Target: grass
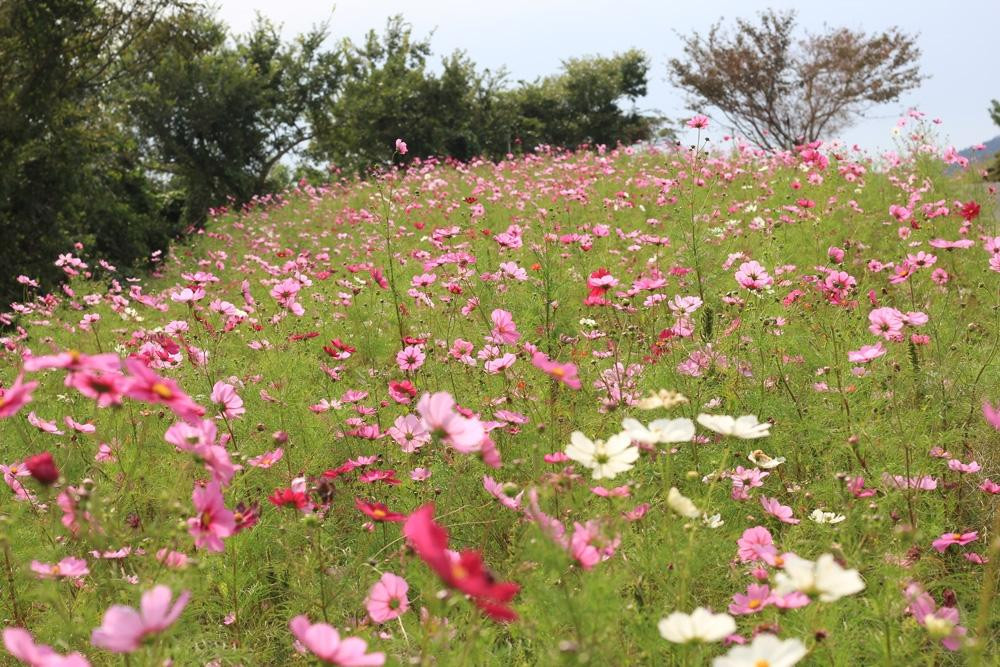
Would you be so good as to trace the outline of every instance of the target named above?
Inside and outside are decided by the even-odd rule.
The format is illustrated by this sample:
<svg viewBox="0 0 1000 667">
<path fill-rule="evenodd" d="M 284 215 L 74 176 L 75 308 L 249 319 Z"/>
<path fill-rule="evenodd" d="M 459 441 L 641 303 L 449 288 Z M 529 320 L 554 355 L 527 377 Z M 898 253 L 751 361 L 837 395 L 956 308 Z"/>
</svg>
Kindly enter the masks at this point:
<svg viewBox="0 0 1000 667">
<path fill-rule="evenodd" d="M 245 400 L 246 415 L 219 424 L 234 462 L 245 465 L 224 493 L 226 506 L 260 503 L 260 523 L 226 540 L 223 554 L 195 549 L 187 528 L 193 482 L 209 477 L 200 462 L 162 439 L 175 417 L 162 406 L 126 399 L 123 407 L 103 409 L 62 383 L 63 371 L 30 374 L 41 383 L 32 403 L 0 425 L 6 463 L 51 450 L 66 483 L 84 488 L 90 520 L 76 537 L 63 528 L 55 490 L 24 482 L 39 494 L 37 504 L 3 499 L 2 539 L 7 548 L 0 615 L 60 651 L 80 650 L 97 666 L 121 660 L 89 643 L 110 604 L 138 605 L 140 593 L 158 583 L 193 594 L 179 621 L 132 656 L 132 664 L 295 665 L 309 662 L 294 649 L 288 619 L 302 613 L 363 638 L 393 664 L 703 664 L 726 648 L 667 643 L 656 628 L 666 614 L 705 606 L 721 612 L 753 580 L 735 554 L 742 531 L 763 524 L 781 549 L 812 559 L 829 552 L 862 574 L 865 590 L 834 602 L 736 617 L 741 635 L 766 627 L 810 647 L 803 664 L 970 664 L 996 654 L 1000 623 L 989 579 L 997 576 L 996 498 L 978 489 L 984 478 L 1000 476 L 1000 435 L 983 420 L 981 403 L 998 400 L 999 274 L 991 270 L 980 237 L 999 235 L 992 197 L 963 178 L 946 177 L 940 159 L 922 153 L 879 171 L 863 155 L 836 148 L 826 169 L 786 156 L 627 151 L 537 154 L 496 165 L 421 164 L 374 180 L 308 188 L 239 214 L 221 215 L 199 239 L 177 246 L 142 292 L 162 298 L 163 312 L 130 297 L 126 281 L 117 306 L 106 272 L 47 303 L 28 299 L 23 334 L 10 336 L 0 375 L 9 386 L 27 349 L 138 352 L 172 321 L 187 322 L 178 362 L 162 370 L 214 414 L 209 395 L 215 382 L 227 379 Z M 375 499 L 404 514 L 432 501 L 454 548 L 478 549 L 498 579 L 519 583 L 513 624 L 491 622 L 461 595 L 441 595 L 441 580 L 407 548 L 398 523 L 366 527 L 353 498 Z M 619 432 L 622 418 L 694 417 L 700 412 L 757 416 L 772 423 L 770 437 L 753 441 L 719 437 L 699 427 L 705 443 L 650 447 L 627 473 L 595 483 L 581 465 L 546 463 L 542 456 L 566 449 L 572 430 L 600 439 Z M 389 399 L 386 383 L 407 378 L 422 392 L 446 391 L 485 420 L 506 409 L 528 417 L 491 432 L 504 463 L 498 470 L 436 442 L 408 455 L 388 436 L 374 440 L 352 435 L 355 417 L 384 431 L 414 408 Z M 543 510 L 567 523 L 599 519 L 608 538 L 621 535 L 616 554 L 587 571 L 520 512 L 506 509 L 483 489 L 483 475 L 538 492 Z M 334 480 L 328 511 L 318 515 L 270 505 L 271 492 L 364 455 L 379 455 L 378 469 L 394 469 L 402 484 L 362 484 L 353 473 Z M 447 355 L 456 338 L 483 347 L 495 308 L 510 311 L 522 336 L 513 367 L 492 375 Z M 918 581 L 940 604 L 951 597 L 974 644 L 949 652 L 907 613 L 903 588 Z M 880 340 L 868 330 L 872 302 L 928 315 L 928 323 L 905 332 L 928 335 L 927 344 L 882 341 L 888 353 L 866 365 L 849 363 L 847 352 Z M 614 364 L 631 369 L 634 399 L 665 387 L 690 399 L 667 413 L 620 404 L 602 408 L 601 376 L 624 381 Z M 381 627 L 366 620 L 364 598 L 383 571 L 408 580 L 411 610 Z M 788 460 L 739 503 L 725 477 L 756 448 Z M 831 245 L 845 250 L 841 269 L 858 281 L 842 305 L 831 303 L 814 286 Z M 689 336 L 656 342 L 675 321 L 665 302 L 643 306 L 651 293 L 703 297 Z M 579 368 L 582 390 L 561 386 L 532 366 L 525 342 Z M 85 557 L 91 571 L 79 584 L 35 578 L 29 561 L 55 562 L 66 556 Z M 921 250 L 937 255 L 937 263 L 897 285 L 867 262 L 899 262 Z M 274 282 L 299 275 L 312 281 L 298 293 L 305 314 L 291 315 L 267 294 Z M 672 485 L 724 524 L 715 528 L 670 512 L 665 498 Z M 37 431 L 24 418 L 30 409 L 46 420 L 94 421 L 96 434 L 53 435 Z M 588 276 L 603 266 L 621 282 L 606 295 L 618 307 L 584 305 Z M 230 330 L 208 304 L 218 298 L 246 309 L 240 287 L 247 280 L 256 308 Z M 744 290 L 732 275 L 749 258 L 765 266 L 775 283 L 767 290 Z M 169 299 L 199 269 L 219 277 L 193 307 Z M 425 339 L 425 365 L 410 374 L 399 370 L 400 333 Z M 936 477 L 935 491 L 903 491 L 883 481 L 882 474 Z M 802 523 L 786 526 L 761 511 L 762 494 L 789 505 Z M 940 553 L 930 547 L 939 534 L 978 530 L 978 541 Z M 657 267 L 666 285 L 625 299 L 614 296 Z M 287 433 L 283 460 L 267 470 L 246 461 L 274 448 L 276 431 Z M 362 401 L 317 414 L 308 407 L 351 390 L 369 392 Z M 191 556 L 187 569 L 166 568 L 153 555 L 166 547 Z M 320 348 L 336 337 L 357 349 L 349 359 L 334 362 Z M 504 250 L 496 239 L 514 223 L 523 230 L 523 246 Z M 407 294 L 414 275 L 437 274 L 424 299 Z M 517 262 L 527 279 L 489 279 L 502 262 Z M 877 495 L 855 499 L 844 480 L 861 475 Z M 713 359 L 696 377 L 678 370 L 693 353 Z M 907 206 L 916 197 L 913 227 L 890 216 L 889 205 Z M 589 487 L 629 485 L 630 498 L 601 498 Z M 818 507 L 845 516 L 839 524 L 817 524 L 806 517 Z M 396 289 L 379 289 L 361 263 L 380 267 Z M 971 198 L 983 205 L 982 215 L 967 224 L 957 212 Z M 448 252 L 466 253 L 469 264 L 424 265 Z M 969 249 L 936 250 L 929 240 L 975 240 Z M 949 457 L 983 467 L 969 474 L 948 470 Z M 89 552 L 133 547 L 123 559 L 93 558 Z M 98 443 L 110 443 L 118 461 L 95 462 Z M 949 214 L 928 219 L 922 205 L 940 200 Z M 623 512 L 648 503 L 644 518 L 626 522 Z M 101 315 L 89 333 L 78 325 L 87 312 Z M 207 362 L 196 366 L 184 346 L 207 352 Z M 992 559 L 985 566 L 962 558 L 970 551 Z M 950 274 L 945 285 L 930 280 L 937 267 Z M 431 471 L 427 481 L 410 480 L 418 466 Z M 335 381 L 320 366 L 342 366 Z M 952 456 L 930 457 L 933 446 Z"/>
</svg>

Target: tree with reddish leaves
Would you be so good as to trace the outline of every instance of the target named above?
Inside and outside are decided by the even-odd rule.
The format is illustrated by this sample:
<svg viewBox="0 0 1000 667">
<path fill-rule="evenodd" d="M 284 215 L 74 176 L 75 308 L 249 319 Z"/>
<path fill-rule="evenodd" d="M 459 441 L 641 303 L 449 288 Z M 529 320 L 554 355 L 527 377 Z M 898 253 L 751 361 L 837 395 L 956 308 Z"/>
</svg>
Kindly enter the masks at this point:
<svg viewBox="0 0 1000 667">
<path fill-rule="evenodd" d="M 737 18 L 735 31 L 724 30 L 720 21 L 713 25 L 707 34 L 682 37 L 685 57 L 672 59 L 667 66 L 671 81 L 689 95 L 688 103 L 695 111 L 717 110 L 736 132 L 764 147 L 788 149 L 838 132 L 875 105 L 894 101 L 923 81 L 917 62 L 920 54 L 915 38 L 893 27 L 875 34 L 844 28 L 832 28 L 821 34 L 795 35 L 796 12 L 769 10 L 758 15 L 758 22 Z"/>
</svg>

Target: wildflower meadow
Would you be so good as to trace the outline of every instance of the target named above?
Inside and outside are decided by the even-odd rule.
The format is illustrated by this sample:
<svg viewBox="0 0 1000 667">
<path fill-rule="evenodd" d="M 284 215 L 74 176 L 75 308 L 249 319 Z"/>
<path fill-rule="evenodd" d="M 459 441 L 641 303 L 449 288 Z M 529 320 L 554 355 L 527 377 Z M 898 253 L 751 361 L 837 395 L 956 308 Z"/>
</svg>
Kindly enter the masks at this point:
<svg viewBox="0 0 1000 667">
<path fill-rule="evenodd" d="M 45 294 L 23 275 L 24 298 L 3 319 L 0 416 L 4 485 L 0 505 L 0 609 L 6 665 L 713 665 L 718 666 L 996 664 L 1000 631 L 1000 364 L 1000 228 L 996 190 L 935 141 L 932 122 L 914 110 L 899 122 L 898 150 L 875 156 L 856 146 L 816 142 L 788 151 L 764 151 L 726 136 L 701 115 L 690 120 L 697 145 L 593 146 L 570 152 L 541 147 L 497 162 L 419 159 L 365 178 L 309 183 L 213 215 L 205 230 L 158 257 L 153 276 L 126 276 L 84 246 L 53 259 L 66 275 L 62 290 Z M 385 150 L 406 154 L 405 135 Z"/>
</svg>

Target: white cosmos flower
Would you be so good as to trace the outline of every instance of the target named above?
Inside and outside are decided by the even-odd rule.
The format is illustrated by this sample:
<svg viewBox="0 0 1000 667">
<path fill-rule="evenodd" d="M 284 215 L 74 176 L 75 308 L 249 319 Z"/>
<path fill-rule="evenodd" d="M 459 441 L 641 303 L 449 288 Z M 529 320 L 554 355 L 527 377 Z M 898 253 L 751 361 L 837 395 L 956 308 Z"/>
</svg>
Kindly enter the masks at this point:
<svg viewBox="0 0 1000 667">
<path fill-rule="evenodd" d="M 762 469 L 772 469 L 786 462 L 786 457 L 771 457 L 760 449 L 752 451 L 748 456 L 748 460 L 756 466 Z"/>
<path fill-rule="evenodd" d="M 634 418 L 625 418 L 622 422 L 622 427 L 632 440 L 647 444 L 689 442 L 695 434 L 695 428 L 693 422 L 686 418 L 652 420 L 647 428 Z"/>
<path fill-rule="evenodd" d="M 638 402 L 637 407 L 642 410 L 650 410 L 660 408 L 669 409 L 683 403 L 687 403 L 688 399 L 683 395 L 677 392 L 665 389 L 660 389 L 659 391 L 652 393 Z"/>
<path fill-rule="evenodd" d="M 817 595 L 822 602 L 831 602 L 848 595 L 852 595 L 863 590 L 865 585 L 857 570 L 842 568 L 835 560 L 832 554 L 822 554 L 815 562 L 790 554 L 784 557 L 783 571 L 776 573 L 776 584 L 774 592 L 778 595 L 785 595 L 796 590 L 808 595 Z"/>
<path fill-rule="evenodd" d="M 690 499 L 682 495 L 676 487 L 671 487 L 668 493 L 667 501 L 668 505 L 673 511 L 682 516 L 689 518 L 699 518 L 702 514 L 701 512 Z"/>
<path fill-rule="evenodd" d="M 769 633 L 757 634 L 751 645 L 735 646 L 725 655 L 717 657 L 712 662 L 712 667 L 790 667 L 796 664 L 808 653 L 804 643 L 798 639 L 791 639 L 783 640 Z"/>
<path fill-rule="evenodd" d="M 820 509 L 816 509 L 809 514 L 809 518 L 813 521 L 820 524 L 835 524 L 843 521 L 846 519 L 845 515 L 839 514 L 832 512 L 825 512 Z"/>
<path fill-rule="evenodd" d="M 715 514 L 710 516 L 706 513 L 702 515 L 703 523 L 709 528 L 715 529 L 722 526 L 725 522 L 721 518 L 721 514 Z"/>
<path fill-rule="evenodd" d="M 670 642 L 682 644 L 694 641 L 703 642 L 717 642 L 736 632 L 736 623 L 730 615 L 724 613 L 714 614 L 702 607 L 698 607 L 690 615 L 680 612 L 674 612 L 658 622 L 658 628 L 662 637 Z"/>
<path fill-rule="evenodd" d="M 755 439 L 768 436 L 771 424 L 767 422 L 760 423 L 755 415 L 746 415 L 735 418 L 727 415 L 711 415 L 702 413 L 697 416 L 697 420 L 702 426 L 718 433 L 743 439 Z"/>
<path fill-rule="evenodd" d="M 639 449 L 632 444 L 632 440 L 627 433 L 620 433 L 610 438 L 606 441 L 600 440 L 592 441 L 577 430 L 571 434 L 571 442 L 565 450 L 566 455 L 571 459 L 592 470 L 593 479 L 611 479 L 620 473 L 631 469 L 639 456 Z"/>
</svg>

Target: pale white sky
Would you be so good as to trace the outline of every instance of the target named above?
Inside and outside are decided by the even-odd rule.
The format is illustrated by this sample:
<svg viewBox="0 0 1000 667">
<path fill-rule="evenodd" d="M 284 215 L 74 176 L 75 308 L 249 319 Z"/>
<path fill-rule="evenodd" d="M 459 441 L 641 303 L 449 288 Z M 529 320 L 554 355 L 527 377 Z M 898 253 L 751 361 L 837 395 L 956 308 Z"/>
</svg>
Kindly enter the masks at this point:
<svg viewBox="0 0 1000 667">
<path fill-rule="evenodd" d="M 1000 98 L 1000 68 L 997 63 L 997 41 L 1000 37 L 1000 0 L 839 0 L 817 1 L 701 0 L 696 2 L 671 0 L 616 0 L 608 3 L 591 0 L 503 0 L 487 2 L 468 0 L 344 0 L 334 3 L 321 0 L 215 0 L 220 15 L 237 33 L 248 30 L 257 11 L 283 26 L 286 37 L 306 30 L 313 24 L 330 18 L 331 38 L 349 37 L 357 41 L 371 28 L 381 31 L 390 15 L 403 14 L 419 37 L 434 31 L 431 43 L 436 59 L 457 49 L 465 50 L 479 67 L 507 67 L 513 81 L 556 72 L 564 58 L 641 48 L 652 58 L 648 96 L 638 102 L 641 107 L 658 109 L 672 118 L 688 116 L 681 94 L 666 81 L 666 61 L 682 53 L 676 33 L 705 32 L 718 18 L 749 17 L 766 7 L 798 9 L 800 27 L 817 33 L 824 25 L 860 28 L 872 32 L 894 25 L 919 36 L 922 70 L 932 77 L 898 104 L 879 107 L 863 121 L 842 133 L 841 138 L 874 150 L 891 147 L 890 130 L 897 116 L 911 105 L 945 121 L 941 128 L 950 143 L 961 149 L 1000 134 L 986 112 L 991 98 Z"/>
</svg>

